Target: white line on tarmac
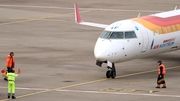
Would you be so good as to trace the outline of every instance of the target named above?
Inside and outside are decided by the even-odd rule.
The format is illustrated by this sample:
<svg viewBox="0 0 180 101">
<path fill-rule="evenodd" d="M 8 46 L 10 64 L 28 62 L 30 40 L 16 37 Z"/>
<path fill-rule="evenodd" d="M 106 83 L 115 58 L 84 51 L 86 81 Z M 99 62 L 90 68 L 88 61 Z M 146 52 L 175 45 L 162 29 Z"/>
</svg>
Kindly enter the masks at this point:
<svg viewBox="0 0 180 101">
<path fill-rule="evenodd" d="M 78 9 L 87 10 L 92 10 L 107 11 L 114 11 L 129 12 L 152 12 L 153 13 L 162 12 L 164 11 L 152 10 L 135 10 L 121 9 L 110 9 L 96 8 L 80 8 Z M 70 10 L 75 8 L 62 7 L 48 6 L 31 6 L 17 5 L 6 5 L 0 4 L 0 7 L 12 7 L 27 8 L 35 8 L 50 9 L 68 9 L 66 10 L 70 9 Z"/>
<path fill-rule="evenodd" d="M 89 91 L 75 90 L 57 90 L 55 91 L 65 92 L 69 92 L 82 93 L 90 93 L 103 94 L 113 94 L 126 95 L 132 95 L 145 96 L 151 96 L 156 97 L 154 96 L 161 97 L 174 97 L 179 98 L 180 96 L 180 95 L 169 95 L 155 94 L 147 94 L 133 93 L 128 93 L 114 92 L 110 92 L 96 91 Z"/>
<path fill-rule="evenodd" d="M 151 96 L 156 97 L 154 96 L 159 97 L 174 97 L 179 98 L 180 96 L 180 95 L 171 95 L 157 94 L 145 94 L 141 93 L 143 94 L 139 93 L 127 93 L 115 92 L 111 92 L 97 91 L 90 91 L 76 90 L 54 90 L 56 91 L 63 92 L 67 92 L 82 93 L 89 93 L 104 94 L 114 94 L 118 95 L 116 94 L 121 95 L 131 95 L 146 96 Z M 26 88 L 16 87 L 16 90 L 38 90 L 40 91 L 43 90 L 41 91 L 45 90 L 49 90 L 51 89 L 39 88 Z M 7 87 L 0 87 L 0 90 L 2 88 L 6 88 L 7 90 Z"/>
<path fill-rule="evenodd" d="M 16 90 L 40 90 L 38 91 L 43 90 L 48 90 L 50 89 L 38 88 L 26 88 L 16 87 Z M 0 90 L 2 88 L 7 89 L 7 87 L 0 87 Z"/>
</svg>

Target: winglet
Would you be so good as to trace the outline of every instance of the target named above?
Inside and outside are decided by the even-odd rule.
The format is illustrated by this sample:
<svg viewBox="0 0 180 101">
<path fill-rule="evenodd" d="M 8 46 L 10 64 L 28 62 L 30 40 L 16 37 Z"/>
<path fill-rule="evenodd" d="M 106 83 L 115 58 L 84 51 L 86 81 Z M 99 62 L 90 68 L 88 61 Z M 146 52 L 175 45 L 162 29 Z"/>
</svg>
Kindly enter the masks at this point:
<svg viewBox="0 0 180 101">
<path fill-rule="evenodd" d="M 75 2 L 74 6 L 75 14 L 75 21 L 76 23 L 80 23 L 83 22 L 80 15 L 78 8 L 78 6 Z"/>
</svg>

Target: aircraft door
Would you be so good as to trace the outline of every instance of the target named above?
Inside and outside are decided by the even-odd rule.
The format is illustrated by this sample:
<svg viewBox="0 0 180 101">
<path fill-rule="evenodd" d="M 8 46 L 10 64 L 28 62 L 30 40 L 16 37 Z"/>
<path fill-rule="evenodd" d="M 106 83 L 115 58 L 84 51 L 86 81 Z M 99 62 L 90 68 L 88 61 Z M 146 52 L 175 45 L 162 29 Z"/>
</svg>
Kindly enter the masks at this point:
<svg viewBox="0 0 180 101">
<path fill-rule="evenodd" d="M 149 42 L 149 38 L 147 29 L 142 25 L 137 23 L 135 23 L 136 27 L 139 31 L 142 37 L 142 41 L 141 45 L 142 45 L 141 53 L 146 52 L 148 48 Z"/>
<path fill-rule="evenodd" d="M 149 42 L 149 38 L 148 34 L 147 29 L 146 30 L 143 26 L 142 28 L 141 26 L 140 31 L 142 35 L 142 48 L 141 52 L 146 52 L 146 51 L 148 48 Z"/>
</svg>

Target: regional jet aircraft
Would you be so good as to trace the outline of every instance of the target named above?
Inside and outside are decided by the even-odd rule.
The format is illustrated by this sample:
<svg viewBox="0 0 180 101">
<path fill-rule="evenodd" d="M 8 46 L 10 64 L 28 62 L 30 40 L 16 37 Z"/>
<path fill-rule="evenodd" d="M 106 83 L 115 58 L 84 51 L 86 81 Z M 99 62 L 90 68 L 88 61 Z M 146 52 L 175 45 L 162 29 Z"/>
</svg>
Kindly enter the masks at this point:
<svg viewBox="0 0 180 101">
<path fill-rule="evenodd" d="M 116 76 L 115 63 L 117 63 L 130 60 L 149 56 L 180 49 L 180 9 L 176 9 L 169 11 L 140 17 L 136 18 L 127 19 L 115 22 L 109 25 L 103 24 L 94 23 L 90 22 L 86 22 L 82 20 L 78 9 L 78 5 L 74 3 L 75 15 L 75 22 L 79 24 L 90 26 L 98 27 L 100 28 L 104 28 L 104 30 L 97 40 L 94 50 L 94 54 L 96 59 L 96 65 L 100 66 L 101 68 L 102 63 L 107 63 L 107 66 L 108 70 L 106 73 L 106 77 L 109 78 L 115 78 Z"/>
</svg>

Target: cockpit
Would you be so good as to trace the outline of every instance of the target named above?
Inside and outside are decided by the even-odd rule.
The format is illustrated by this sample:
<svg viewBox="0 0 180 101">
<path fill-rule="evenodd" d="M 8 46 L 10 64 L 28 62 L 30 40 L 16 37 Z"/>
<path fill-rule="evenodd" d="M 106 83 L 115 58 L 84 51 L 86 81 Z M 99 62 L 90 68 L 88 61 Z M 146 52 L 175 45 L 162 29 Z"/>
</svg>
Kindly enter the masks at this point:
<svg viewBox="0 0 180 101">
<path fill-rule="evenodd" d="M 123 31 L 119 32 L 114 32 L 108 31 L 104 31 L 100 36 L 100 38 L 103 38 L 108 39 L 106 38 L 111 39 L 126 39 L 133 38 L 137 38 L 137 37 L 134 31 L 127 31 L 121 32 Z"/>
</svg>

